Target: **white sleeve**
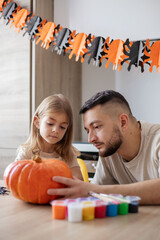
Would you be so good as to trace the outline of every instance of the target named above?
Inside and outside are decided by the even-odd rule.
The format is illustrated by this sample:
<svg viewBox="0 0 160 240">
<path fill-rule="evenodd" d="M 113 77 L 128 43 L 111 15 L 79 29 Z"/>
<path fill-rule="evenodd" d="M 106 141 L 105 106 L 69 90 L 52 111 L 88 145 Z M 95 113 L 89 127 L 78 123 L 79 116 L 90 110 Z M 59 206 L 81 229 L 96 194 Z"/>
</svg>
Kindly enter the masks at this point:
<svg viewBox="0 0 160 240">
<path fill-rule="evenodd" d="M 15 161 L 23 160 L 27 159 L 31 159 L 32 156 L 31 151 L 27 151 L 27 149 L 23 147 L 20 146 L 18 149 L 16 159 L 15 157 Z"/>
<path fill-rule="evenodd" d="M 160 148 L 159 146 L 158 153 L 158 173 L 160 179 Z"/>
</svg>

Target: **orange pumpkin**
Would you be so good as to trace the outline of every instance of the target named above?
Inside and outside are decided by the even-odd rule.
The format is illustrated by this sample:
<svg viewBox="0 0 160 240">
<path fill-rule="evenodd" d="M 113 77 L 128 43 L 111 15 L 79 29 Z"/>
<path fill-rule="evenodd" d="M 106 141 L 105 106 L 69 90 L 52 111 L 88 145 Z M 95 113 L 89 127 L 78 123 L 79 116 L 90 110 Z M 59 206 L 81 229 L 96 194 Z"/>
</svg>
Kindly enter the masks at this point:
<svg viewBox="0 0 160 240">
<path fill-rule="evenodd" d="M 45 204 L 59 197 L 54 195 L 52 196 L 47 194 L 47 190 L 50 188 L 60 188 L 65 187 L 63 184 L 57 183 L 52 180 L 52 176 L 62 176 L 72 178 L 72 174 L 70 169 L 65 162 L 57 159 L 41 159 L 38 157 L 37 159 L 27 160 L 22 160 L 9 164 L 5 170 L 4 175 L 4 179 L 7 187 L 12 193 L 16 198 L 32 203 Z"/>
</svg>

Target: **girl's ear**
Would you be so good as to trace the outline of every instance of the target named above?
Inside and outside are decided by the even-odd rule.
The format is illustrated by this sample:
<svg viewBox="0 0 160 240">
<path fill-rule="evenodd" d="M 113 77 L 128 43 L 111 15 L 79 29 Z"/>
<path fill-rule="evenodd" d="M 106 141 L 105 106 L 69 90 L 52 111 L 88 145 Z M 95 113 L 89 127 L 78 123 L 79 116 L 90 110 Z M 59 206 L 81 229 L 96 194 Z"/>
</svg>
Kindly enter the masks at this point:
<svg viewBox="0 0 160 240">
<path fill-rule="evenodd" d="M 38 117 L 36 115 L 34 118 L 34 124 L 39 130 L 40 126 L 40 121 Z"/>
</svg>

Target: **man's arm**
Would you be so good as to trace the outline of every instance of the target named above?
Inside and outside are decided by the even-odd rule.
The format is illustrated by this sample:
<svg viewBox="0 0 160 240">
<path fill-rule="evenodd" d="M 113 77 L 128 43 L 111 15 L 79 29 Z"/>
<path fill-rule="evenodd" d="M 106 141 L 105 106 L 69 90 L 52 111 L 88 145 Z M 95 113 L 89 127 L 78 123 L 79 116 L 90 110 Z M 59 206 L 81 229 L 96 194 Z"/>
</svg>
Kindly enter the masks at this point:
<svg viewBox="0 0 160 240">
<path fill-rule="evenodd" d="M 136 183 L 117 185 L 98 185 L 81 181 L 77 179 L 76 178 L 72 179 L 56 176 L 57 177 L 53 177 L 53 180 L 60 183 L 65 184 L 68 188 L 50 189 L 48 190 L 48 194 L 51 195 L 58 195 L 63 197 L 64 198 L 71 198 L 84 197 L 89 196 L 89 192 L 92 191 L 98 193 L 111 194 L 109 193 L 117 194 L 121 194 L 124 196 L 128 195 L 133 196 L 139 196 L 141 199 L 140 204 L 145 204 L 156 205 L 160 204 L 160 179 L 158 179 L 148 180 Z"/>
</svg>

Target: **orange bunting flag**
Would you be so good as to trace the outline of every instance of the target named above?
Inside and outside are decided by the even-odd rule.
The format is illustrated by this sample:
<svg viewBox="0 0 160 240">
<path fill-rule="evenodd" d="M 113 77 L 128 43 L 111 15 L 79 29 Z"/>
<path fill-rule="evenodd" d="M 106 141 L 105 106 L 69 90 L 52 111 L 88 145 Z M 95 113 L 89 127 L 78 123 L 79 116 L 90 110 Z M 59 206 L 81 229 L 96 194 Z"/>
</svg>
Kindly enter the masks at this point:
<svg viewBox="0 0 160 240">
<path fill-rule="evenodd" d="M 0 12 L 3 12 L 3 7 L 2 9 L 4 2 L 4 0 L 0 0 Z"/>
<path fill-rule="evenodd" d="M 105 67 L 108 68 L 110 62 L 114 63 L 113 64 L 113 70 L 115 70 L 117 69 L 117 65 L 119 64 L 119 68 L 118 69 L 120 72 L 121 68 L 121 63 L 124 59 L 126 56 L 123 52 L 123 47 L 124 41 L 123 41 L 119 39 L 111 41 L 111 43 L 109 43 L 109 39 L 111 39 L 108 37 L 105 42 L 103 50 L 106 54 L 101 57 L 100 61 L 103 62 L 101 61 L 105 58 L 107 59 L 107 63 L 106 63 Z M 106 46 L 107 44 L 107 48 Z"/>
<path fill-rule="evenodd" d="M 70 46 L 66 48 L 65 52 L 67 52 L 70 48 L 71 50 L 71 52 L 69 56 L 69 59 L 71 59 L 74 53 L 76 56 L 76 61 L 78 61 L 80 56 L 81 56 L 81 62 L 85 61 L 84 60 L 83 56 L 86 51 L 87 53 L 87 50 L 85 46 L 87 35 L 88 34 L 82 33 L 78 33 L 76 36 L 76 31 L 73 31 L 70 36 L 69 40 L 68 41 L 70 45 Z M 70 39 L 73 38 L 73 41 Z"/>
<path fill-rule="evenodd" d="M 152 46 L 150 46 L 149 39 L 147 39 L 144 51 L 145 56 L 150 57 L 146 59 L 145 59 L 143 63 L 143 65 L 148 62 L 151 61 L 151 65 L 149 69 L 150 72 L 152 72 L 154 64 L 156 66 L 157 72 L 158 74 L 160 71 L 160 41 L 157 41 L 152 44 Z M 148 51 L 147 52 L 147 47 L 150 50 Z"/>
<path fill-rule="evenodd" d="M 7 4 L 8 4 L 12 1 L 10 0 L 7 1 L 7 2 L 4 0 L 0 0 L 0 12 L 3 12 L 3 6 L 5 8 Z"/>
<path fill-rule="evenodd" d="M 39 33 L 36 34 L 36 36 L 40 36 L 39 37 L 36 43 L 37 45 L 41 40 L 42 42 L 41 46 L 44 48 L 48 49 L 49 48 L 49 44 L 53 41 L 54 37 L 54 34 L 53 36 L 56 26 L 54 22 L 48 22 L 44 25 L 45 24 L 42 24 L 42 28 L 40 30 L 39 28 Z"/>
<path fill-rule="evenodd" d="M 16 13 L 13 13 L 13 18 L 12 23 L 10 27 L 10 29 L 13 25 L 15 26 L 15 30 L 17 30 L 19 34 L 21 30 L 25 25 L 25 22 L 29 13 L 30 12 L 26 9 L 20 9 L 20 8 L 19 6 L 16 10 Z"/>
</svg>

